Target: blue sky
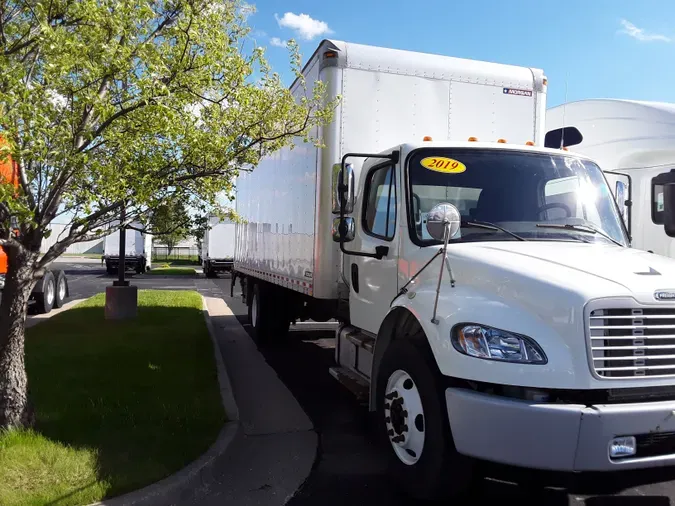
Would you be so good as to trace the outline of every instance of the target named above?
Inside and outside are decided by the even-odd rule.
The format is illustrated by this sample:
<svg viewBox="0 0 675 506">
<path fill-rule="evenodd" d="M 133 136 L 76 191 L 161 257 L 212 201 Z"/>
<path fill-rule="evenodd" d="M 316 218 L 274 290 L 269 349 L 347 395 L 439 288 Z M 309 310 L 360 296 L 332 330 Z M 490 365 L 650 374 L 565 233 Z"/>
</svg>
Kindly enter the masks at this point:
<svg viewBox="0 0 675 506">
<path fill-rule="evenodd" d="M 291 77 L 284 41 L 292 37 L 299 43 L 304 57 L 310 57 L 320 40 L 325 38 L 525 66 L 543 68 L 549 79 L 548 107 L 565 102 L 566 79 L 568 84 L 567 96 L 569 101 L 587 98 L 621 98 L 675 102 L 675 0 L 582 0 L 553 1 L 513 0 L 506 2 L 494 0 L 431 0 L 421 1 L 341 0 L 337 2 L 321 2 L 305 0 L 251 0 L 257 12 L 248 18 L 257 44 L 268 47 L 267 58 L 290 85 Z"/>
</svg>

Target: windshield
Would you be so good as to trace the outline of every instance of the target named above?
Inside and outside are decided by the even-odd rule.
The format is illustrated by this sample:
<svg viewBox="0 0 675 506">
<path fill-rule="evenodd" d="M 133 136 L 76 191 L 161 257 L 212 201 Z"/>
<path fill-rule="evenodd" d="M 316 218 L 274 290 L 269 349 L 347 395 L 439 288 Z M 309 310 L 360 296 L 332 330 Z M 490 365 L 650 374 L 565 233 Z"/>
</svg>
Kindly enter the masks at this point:
<svg viewBox="0 0 675 506">
<path fill-rule="evenodd" d="M 408 161 L 408 178 L 412 221 L 411 232 L 414 242 L 420 245 L 437 244 L 426 231 L 426 216 L 435 205 L 445 202 L 455 205 L 461 213 L 463 225 L 451 241 L 475 241 L 518 240 L 511 235 L 495 228 L 477 227 L 477 223 L 494 224 L 527 240 L 574 241 L 609 243 L 614 241 L 626 246 L 626 238 L 615 203 L 600 168 L 592 162 L 561 154 L 533 153 L 492 149 L 429 149 L 416 150 Z"/>
</svg>

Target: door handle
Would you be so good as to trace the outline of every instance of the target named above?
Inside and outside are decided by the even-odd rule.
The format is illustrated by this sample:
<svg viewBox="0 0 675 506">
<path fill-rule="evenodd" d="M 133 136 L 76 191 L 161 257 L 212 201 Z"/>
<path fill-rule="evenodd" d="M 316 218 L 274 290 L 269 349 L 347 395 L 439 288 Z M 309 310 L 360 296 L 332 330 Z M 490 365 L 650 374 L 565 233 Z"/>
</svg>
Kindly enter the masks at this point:
<svg viewBox="0 0 675 506">
<path fill-rule="evenodd" d="M 354 293 L 359 293 L 359 287 L 358 270 L 358 266 L 356 263 L 352 263 L 351 266 L 351 275 L 352 289 L 356 292 Z"/>
</svg>

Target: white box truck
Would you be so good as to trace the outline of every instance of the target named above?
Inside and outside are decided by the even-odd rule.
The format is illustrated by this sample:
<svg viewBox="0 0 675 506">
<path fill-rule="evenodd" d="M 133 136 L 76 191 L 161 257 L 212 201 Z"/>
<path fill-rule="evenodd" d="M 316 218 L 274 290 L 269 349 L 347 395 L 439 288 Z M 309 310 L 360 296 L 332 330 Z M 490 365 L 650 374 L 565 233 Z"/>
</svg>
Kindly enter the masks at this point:
<svg viewBox="0 0 675 506">
<path fill-rule="evenodd" d="M 209 225 L 204 235 L 201 254 L 203 270 L 206 277 L 211 278 L 217 277 L 219 272 L 231 272 L 234 261 L 235 237 L 235 222 L 228 220 L 221 220 L 217 217 L 213 216 L 209 218 Z"/>
<path fill-rule="evenodd" d="M 152 247 L 152 236 L 135 229 L 130 228 L 125 230 L 125 270 L 133 270 L 138 274 L 143 273 L 150 269 L 151 265 Z M 104 240 L 104 254 L 103 259 L 105 263 L 107 273 L 112 274 L 116 272 L 119 266 L 120 231 L 118 230 L 106 236 Z M 138 223 L 132 223 L 132 227 L 139 228 L 143 226 Z"/>
<path fill-rule="evenodd" d="M 675 258 L 675 240 L 664 231 L 664 186 L 661 180 L 675 169 L 675 104 L 609 99 L 591 99 L 564 104 L 548 110 L 546 122 L 549 145 L 560 147 L 560 140 L 573 152 L 588 156 L 595 160 L 605 172 L 613 192 L 621 203 L 620 209 L 627 224 L 633 247 Z M 566 137 L 561 134 L 563 128 L 569 133 Z"/>
<path fill-rule="evenodd" d="M 312 133 L 322 138 L 323 148 L 300 142 L 265 159 L 253 171 L 238 177 L 236 207 L 244 222 L 237 226 L 234 275 L 240 284 L 255 335 L 260 339 L 280 339 L 294 320 L 337 318 L 334 376 L 366 399 L 378 422 L 380 435 L 387 445 L 395 479 L 413 497 L 428 498 L 459 493 L 467 483 L 476 459 L 540 469 L 571 471 L 607 471 L 675 464 L 675 260 L 628 248 L 628 236 L 602 170 L 588 158 L 543 146 L 546 81 L 543 71 L 324 40 L 303 70 L 308 83 L 325 81 L 331 98 L 342 95 L 332 123 Z M 665 214 L 675 217 L 675 192 L 665 194 Z M 301 96 L 302 88 L 296 83 L 291 90 Z"/>
</svg>

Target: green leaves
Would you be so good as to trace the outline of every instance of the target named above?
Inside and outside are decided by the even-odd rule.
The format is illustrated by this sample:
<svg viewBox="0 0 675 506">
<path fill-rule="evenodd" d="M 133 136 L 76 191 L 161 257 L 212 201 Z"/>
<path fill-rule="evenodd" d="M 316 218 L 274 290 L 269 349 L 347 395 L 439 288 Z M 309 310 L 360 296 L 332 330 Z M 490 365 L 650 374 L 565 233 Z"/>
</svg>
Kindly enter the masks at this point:
<svg viewBox="0 0 675 506">
<path fill-rule="evenodd" d="M 54 217 L 63 213 L 76 216 L 72 234 L 57 243 L 54 252 L 86 237 L 118 216 L 119 204 L 125 202 L 128 220 L 147 219 L 150 210 L 170 198 L 192 208 L 215 207 L 219 195 L 232 195 L 234 179 L 240 167 L 256 166 L 261 158 L 291 143 L 294 135 L 316 143 L 310 134 L 314 126 L 331 120 L 335 104 L 325 102 L 325 87 L 318 82 L 297 102 L 265 60 L 262 48 L 243 53 L 248 34 L 243 3 L 230 0 L 39 0 L 0 1 L 0 133 L 8 142 L 12 158 L 18 162 L 25 182 L 18 194 L 0 189 L 0 201 L 25 229 L 44 229 Z M 301 78 L 301 61 L 296 43 L 289 42 L 289 62 L 296 75 Z M 0 215 L 0 229 L 7 229 L 9 216 Z"/>
</svg>

